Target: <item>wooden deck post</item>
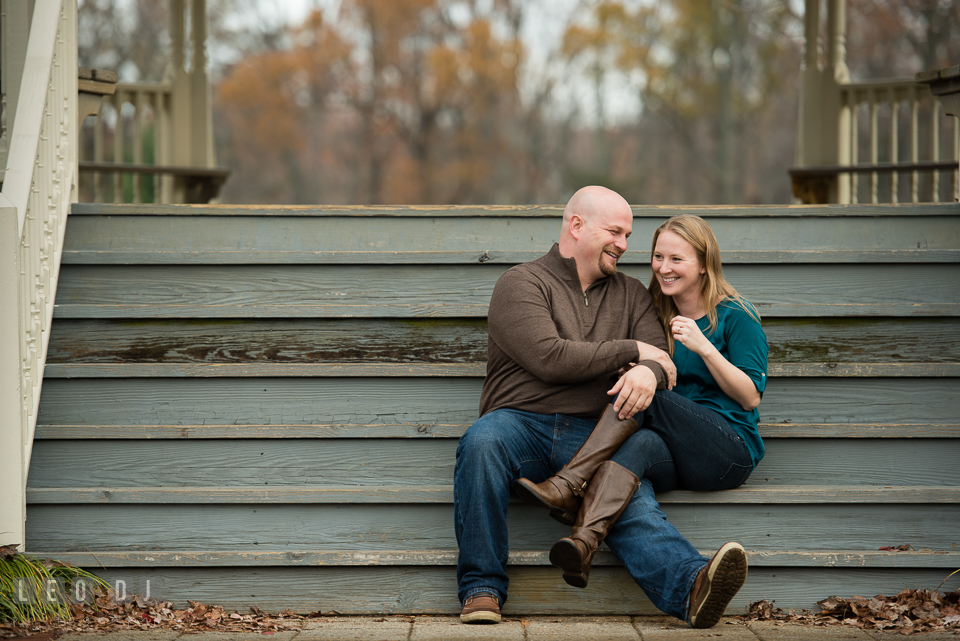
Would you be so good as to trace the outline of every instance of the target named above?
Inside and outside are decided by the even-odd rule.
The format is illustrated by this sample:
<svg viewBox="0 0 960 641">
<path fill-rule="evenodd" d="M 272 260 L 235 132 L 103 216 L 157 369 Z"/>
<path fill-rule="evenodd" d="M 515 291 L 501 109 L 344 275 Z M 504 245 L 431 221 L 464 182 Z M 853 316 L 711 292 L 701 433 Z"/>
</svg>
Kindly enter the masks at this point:
<svg viewBox="0 0 960 641">
<path fill-rule="evenodd" d="M 822 0 L 805 0 L 805 33 L 806 49 L 801 79 L 800 120 L 797 145 L 796 167 L 827 165 L 850 164 L 850 132 L 851 112 L 840 104 L 840 85 L 849 83 L 849 75 L 845 61 L 846 0 L 827 0 L 827 35 L 822 39 L 820 29 Z M 814 178 L 793 176 L 793 194 L 806 203 L 850 203 L 850 177 L 818 177 Z M 821 63 L 821 50 L 825 52 L 825 60 Z"/>
<path fill-rule="evenodd" d="M 185 0 L 170 0 L 170 14 L 171 61 L 166 73 L 166 81 L 172 85 L 170 136 L 172 144 L 166 162 L 182 167 L 215 168 L 215 160 L 209 92 L 210 88 L 206 68 L 206 0 L 191 0 L 189 10 Z M 162 202 L 186 202 L 185 185 L 181 180 L 173 179 L 172 192 Z M 187 41 L 186 20 L 188 9 L 190 13 L 190 37 L 191 54 L 189 71 L 187 67 L 186 46 Z"/>
</svg>

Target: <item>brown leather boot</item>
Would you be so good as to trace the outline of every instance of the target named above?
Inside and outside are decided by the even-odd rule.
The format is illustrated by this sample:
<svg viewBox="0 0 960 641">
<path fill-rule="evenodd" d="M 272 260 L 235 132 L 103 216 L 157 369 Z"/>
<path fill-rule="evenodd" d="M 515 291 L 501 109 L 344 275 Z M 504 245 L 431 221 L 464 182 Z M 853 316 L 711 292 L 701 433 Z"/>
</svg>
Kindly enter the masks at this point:
<svg viewBox="0 0 960 641">
<path fill-rule="evenodd" d="M 553 565 L 563 570 L 563 579 L 573 587 L 586 588 L 593 558 L 598 547 L 627 506 L 640 481 L 633 472 L 613 461 L 605 461 L 598 469 L 585 496 L 570 537 L 561 539 L 555 543 L 550 553 L 550 560 Z"/>
<path fill-rule="evenodd" d="M 598 423 L 585 442 L 562 469 L 542 483 L 535 483 L 525 478 L 518 479 L 513 486 L 520 499 L 529 504 L 550 509 L 550 516 L 565 525 L 573 526 L 588 484 L 601 464 L 615 454 L 622 444 L 640 428 L 633 418 L 620 420 L 611 403 L 605 409 Z"/>
</svg>

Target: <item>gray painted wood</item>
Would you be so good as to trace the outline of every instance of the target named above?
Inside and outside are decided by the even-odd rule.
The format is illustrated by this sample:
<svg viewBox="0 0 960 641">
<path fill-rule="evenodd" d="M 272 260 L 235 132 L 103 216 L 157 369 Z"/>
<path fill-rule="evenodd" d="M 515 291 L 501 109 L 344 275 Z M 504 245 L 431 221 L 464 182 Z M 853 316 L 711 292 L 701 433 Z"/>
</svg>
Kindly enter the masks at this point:
<svg viewBox="0 0 960 641">
<path fill-rule="evenodd" d="M 211 207 L 77 205 L 70 220 L 28 491 L 27 549 L 62 555 L 117 578 L 163 577 L 169 597 L 250 606 L 355 612 L 456 612 L 451 475 L 455 441 L 476 417 L 486 351 L 485 316 L 492 284 L 513 263 L 534 258 L 553 245 L 562 207 Z M 736 608 L 765 597 L 781 607 L 810 607 L 825 595 L 896 593 L 904 584 L 934 586 L 956 568 L 960 488 L 955 477 L 960 431 L 955 408 L 960 341 L 960 209 L 955 205 L 804 207 L 636 207 L 632 247 L 621 270 L 647 282 L 650 233 L 669 215 L 692 212 L 708 217 L 724 249 L 725 274 L 762 312 L 771 348 L 770 380 L 760 412 L 769 453 L 745 486 L 732 492 L 660 494 L 667 517 L 706 555 L 727 540 L 741 540 L 751 552 L 752 571 Z M 600 552 L 589 591 L 571 590 L 547 564 L 546 551 L 566 530 L 538 511 L 515 502 L 510 507 L 513 585 L 506 612 L 654 613 L 609 552 Z M 878 549 L 905 543 L 917 551 L 893 554 Z"/>
<path fill-rule="evenodd" d="M 201 551 L 127 552 L 58 552 L 57 560 L 79 566 L 126 567 L 210 567 L 329 566 L 353 567 L 376 566 L 457 566 L 457 550 L 428 550 L 371 552 L 365 551 L 295 552 L 250 549 L 230 552 Z M 751 567 L 785 567 L 940 568 L 960 564 L 960 552 L 871 552 L 834 550 L 821 552 L 776 551 L 756 554 L 754 550 L 747 549 Z M 508 563 L 514 566 L 550 566 L 549 549 L 511 551 Z M 593 567 L 618 567 L 624 564 L 609 550 L 599 550 L 591 562 Z M 700 554 L 709 558 L 714 550 L 703 549 Z"/>
<path fill-rule="evenodd" d="M 456 551 L 451 504 L 386 505 L 382 504 L 166 504 L 107 503 L 78 505 L 32 504 L 27 525 L 27 548 L 40 555 L 55 552 L 85 553 L 93 540 L 95 552 L 138 553 L 202 550 L 227 553 L 357 552 L 363 553 L 435 550 Z M 936 503 L 898 504 L 893 508 L 887 503 L 751 504 L 701 504 L 665 503 L 662 510 L 682 534 L 698 549 L 716 548 L 729 540 L 738 540 L 749 550 L 771 554 L 791 550 L 824 553 L 839 549 L 875 553 L 882 547 L 909 544 L 916 550 L 956 553 L 956 524 L 960 518 L 960 505 Z M 510 504 L 507 521 L 512 550 L 547 550 L 558 538 L 568 535 L 570 530 L 548 517 L 546 512 L 515 502 Z"/>
<path fill-rule="evenodd" d="M 306 491 L 342 486 L 375 487 L 391 493 L 396 488 L 415 488 L 445 485 L 452 481 L 457 441 L 452 439 L 362 439 L 328 439 L 312 441 L 232 440 L 94 441 L 38 441 L 34 446 L 36 461 L 31 467 L 28 485 L 32 489 L 81 487 L 205 487 L 227 491 L 231 488 L 302 488 Z M 776 439 L 767 444 L 766 455 L 747 482 L 747 488 L 813 486 L 830 483 L 836 486 L 947 486 L 956 485 L 956 462 L 960 457 L 960 441 L 947 439 L 875 439 Z"/>
<path fill-rule="evenodd" d="M 119 251 L 74 250 L 63 252 L 63 263 L 70 265 L 121 265 L 135 263 L 150 265 L 200 265 L 219 264 L 224 265 L 263 264 L 380 264 L 483 264 L 487 263 L 512 265 L 537 259 L 544 254 L 544 250 L 520 251 L 487 250 L 461 251 L 274 251 L 243 250 L 237 251 Z M 751 263 L 769 264 L 774 263 L 956 263 L 960 258 L 960 251 L 951 249 L 918 249 L 914 250 L 813 250 L 725 251 L 720 253 L 723 265 Z M 649 254 L 635 251 L 623 255 L 620 265 L 649 264 Z"/>
<path fill-rule="evenodd" d="M 177 263 L 329 263 L 333 264 L 386 263 L 449 263 L 522 262 L 536 258 L 555 242 L 560 224 L 560 207 L 464 207 L 299 208 L 283 207 L 132 208 L 128 207 L 78 208 L 68 224 L 63 261 L 68 264 Z M 768 207 L 707 208 L 635 207 L 634 242 L 622 261 L 637 264 L 649 263 L 649 239 L 657 225 L 675 213 L 698 213 L 708 217 L 723 249 L 725 262 L 955 262 L 960 240 L 960 224 L 947 207 L 904 207 L 894 210 L 857 206 L 831 209 Z"/>
<path fill-rule="evenodd" d="M 132 378 L 213 377 L 483 377 L 486 371 L 486 363 L 294 363 L 159 363 L 120 363 L 94 364 L 55 363 L 47 365 L 44 374 L 46 378 Z M 960 377 L 960 363 L 842 363 L 775 363 L 768 366 L 767 377 Z"/>
<path fill-rule="evenodd" d="M 351 428 L 399 426 L 467 426 L 477 419 L 481 381 L 474 378 L 419 378 L 336 378 L 62 379 L 46 380 L 38 417 L 38 424 L 91 425 L 309 425 L 338 426 L 347 437 Z M 910 379 L 872 378 L 782 378 L 769 381 L 760 409 L 761 421 L 767 424 L 792 423 L 905 425 L 956 425 L 957 381 L 951 378 Z"/>
<path fill-rule="evenodd" d="M 481 363 L 486 362 L 487 332 L 485 319 L 337 319 L 131 320 L 59 319 L 53 326 L 47 356 L 47 364 L 168 363 Z M 960 363 L 960 319 L 940 318 L 861 318 L 829 319 L 764 318 L 764 329 L 770 346 L 770 363 Z"/>
<path fill-rule="evenodd" d="M 44 488 L 26 487 L 27 504 L 83 503 L 92 504 L 125 503 L 180 504 L 205 503 L 215 504 L 230 503 L 372 503 L 381 504 L 452 503 L 453 485 L 352 485 L 310 487 L 296 486 L 219 487 L 215 486 L 131 487 L 98 487 Z M 960 502 L 960 487 L 932 486 L 860 486 L 823 485 L 819 486 L 746 486 L 722 492 L 694 492 L 677 490 L 660 495 L 657 500 L 664 503 L 711 504 L 774 504 L 897 503 L 950 504 Z"/>
<path fill-rule="evenodd" d="M 35 435 L 35 440 L 66 439 L 118 439 L 125 440 L 156 439 L 286 439 L 369 438 L 459 438 L 470 425 L 466 424 L 429 424 L 347 425 L 336 424 L 266 425 L 247 424 L 243 425 L 117 425 L 38 424 Z M 790 438 L 819 438 L 823 439 L 844 438 L 892 438 L 901 439 L 924 438 L 960 438 L 960 423 L 945 424 L 861 423 L 761 423 L 758 430 L 764 439 Z"/>
<path fill-rule="evenodd" d="M 194 217 L 199 216 L 284 216 L 332 217 L 347 216 L 361 218 L 401 217 L 405 218 L 428 217 L 458 217 L 479 216 L 484 218 L 509 217 L 543 217 L 560 218 L 564 205 L 289 205 L 181 205 L 74 203 L 71 210 L 73 216 L 99 215 L 168 216 Z M 897 204 L 805 205 L 632 205 L 634 217 L 666 218 L 682 214 L 691 214 L 710 219 L 711 225 L 716 218 L 738 218 L 789 217 L 803 219 L 863 217 L 882 219 L 892 217 L 957 216 L 957 205 L 950 203 L 901 203 Z"/>
<path fill-rule="evenodd" d="M 455 614 L 461 608 L 456 596 L 456 576 L 452 568 L 438 566 L 227 568 L 102 569 L 88 567 L 109 581 L 120 579 L 127 582 L 128 590 L 150 577 L 162 582 L 163 598 L 170 598 L 180 607 L 187 599 L 220 604 L 227 608 L 247 611 L 250 605 L 277 611 L 290 607 L 293 611 L 354 614 L 423 613 Z M 934 588 L 954 569 L 947 565 L 940 569 L 834 568 L 757 568 L 749 573 L 747 581 L 727 611 L 732 614 L 745 613 L 751 602 L 774 598 L 778 607 L 814 609 L 816 602 L 830 595 L 895 595 L 906 585 Z M 511 580 L 510 595 L 503 612 L 508 615 L 531 614 L 658 614 L 622 568 L 600 567 L 591 573 L 590 588 L 581 591 L 565 584 L 556 568 L 517 566 L 508 569 Z"/>
<path fill-rule="evenodd" d="M 149 318 L 358 317 L 481 317 L 486 314 L 492 288 L 505 267 L 497 265 L 457 266 L 295 266 L 197 266 L 189 268 L 181 266 L 68 266 L 61 270 L 55 314 L 56 318 L 102 318 L 135 317 Z M 764 316 L 957 316 L 960 309 L 960 265 L 849 265 L 732 265 L 724 273 Z M 646 268 L 627 266 L 622 271 L 647 281 Z"/>
</svg>

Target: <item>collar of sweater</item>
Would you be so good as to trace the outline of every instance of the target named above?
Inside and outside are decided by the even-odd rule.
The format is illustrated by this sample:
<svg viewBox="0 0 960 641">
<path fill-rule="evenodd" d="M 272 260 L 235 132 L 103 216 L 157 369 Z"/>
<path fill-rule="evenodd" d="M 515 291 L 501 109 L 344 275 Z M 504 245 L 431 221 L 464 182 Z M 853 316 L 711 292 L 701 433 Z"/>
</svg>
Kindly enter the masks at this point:
<svg viewBox="0 0 960 641">
<path fill-rule="evenodd" d="M 573 289 L 579 293 L 584 293 L 581 286 L 576 261 L 574 257 L 566 258 L 560 252 L 559 247 L 559 243 L 555 243 L 549 252 L 544 256 L 546 267 L 553 272 L 565 282 Z M 604 277 L 594 282 L 587 288 L 588 290 L 599 284 L 607 283 L 610 277 Z"/>
</svg>

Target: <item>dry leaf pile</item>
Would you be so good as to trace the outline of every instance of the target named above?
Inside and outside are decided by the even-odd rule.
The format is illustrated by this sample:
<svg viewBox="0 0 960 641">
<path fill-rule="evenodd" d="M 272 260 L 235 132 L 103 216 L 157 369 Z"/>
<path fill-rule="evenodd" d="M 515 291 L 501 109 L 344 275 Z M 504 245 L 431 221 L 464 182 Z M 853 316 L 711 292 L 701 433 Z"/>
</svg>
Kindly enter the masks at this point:
<svg viewBox="0 0 960 641">
<path fill-rule="evenodd" d="M 869 599 L 862 597 L 843 598 L 832 596 L 817 603 L 822 608 L 819 613 L 789 611 L 785 613 L 766 600 L 751 604 L 749 614 L 741 618 L 748 620 L 767 620 L 816 625 L 845 625 L 867 629 L 898 631 L 902 634 L 935 631 L 960 631 L 960 590 L 942 595 L 938 592 L 920 589 L 905 589 L 893 597 L 879 595 Z"/>
<path fill-rule="evenodd" d="M 72 620 L 52 620 L 21 625 L 0 623 L 0 637 L 9 637 L 48 632 L 56 633 L 128 630 L 164 630 L 191 631 L 256 632 L 270 636 L 278 631 L 299 629 L 304 617 L 287 610 L 279 614 L 270 615 L 256 607 L 250 607 L 250 615 L 224 611 L 223 607 L 190 601 L 187 609 L 175 609 L 171 602 L 132 596 L 119 601 L 111 589 L 108 593 L 98 595 L 93 604 L 71 604 Z"/>
</svg>

